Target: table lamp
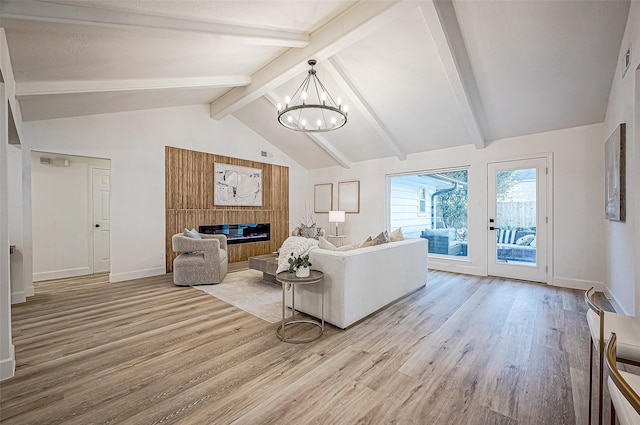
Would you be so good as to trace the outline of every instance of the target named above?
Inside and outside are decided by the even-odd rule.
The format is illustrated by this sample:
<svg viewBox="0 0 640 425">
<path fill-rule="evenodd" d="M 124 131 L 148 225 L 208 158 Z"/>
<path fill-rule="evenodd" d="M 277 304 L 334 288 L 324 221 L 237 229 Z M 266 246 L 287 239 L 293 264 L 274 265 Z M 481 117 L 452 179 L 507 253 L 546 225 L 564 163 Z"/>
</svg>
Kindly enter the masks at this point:
<svg viewBox="0 0 640 425">
<path fill-rule="evenodd" d="M 329 211 L 329 222 L 332 223 L 336 223 L 336 236 L 339 236 L 338 229 L 338 223 L 344 223 L 345 221 L 345 211 Z"/>
</svg>

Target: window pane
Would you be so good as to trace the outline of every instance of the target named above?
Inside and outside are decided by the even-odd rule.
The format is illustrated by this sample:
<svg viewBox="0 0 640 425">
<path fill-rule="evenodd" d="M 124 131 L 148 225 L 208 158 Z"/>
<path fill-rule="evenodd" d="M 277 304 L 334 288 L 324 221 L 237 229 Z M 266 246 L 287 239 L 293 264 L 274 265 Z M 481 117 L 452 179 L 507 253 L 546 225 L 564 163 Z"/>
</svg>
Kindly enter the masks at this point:
<svg viewBox="0 0 640 425">
<path fill-rule="evenodd" d="M 390 178 L 390 203 L 389 207 L 390 225 L 391 231 L 401 226 L 404 236 L 409 237 L 420 237 L 428 239 L 430 254 L 457 256 L 468 256 L 468 194 L 467 190 L 468 170 L 456 170 L 452 171 L 428 173 L 423 172 L 412 175 L 394 176 Z"/>
<path fill-rule="evenodd" d="M 536 190 L 537 180 L 535 167 L 530 169 L 503 170 L 496 173 L 496 223 L 497 231 L 496 260 L 501 263 L 536 266 Z"/>
</svg>

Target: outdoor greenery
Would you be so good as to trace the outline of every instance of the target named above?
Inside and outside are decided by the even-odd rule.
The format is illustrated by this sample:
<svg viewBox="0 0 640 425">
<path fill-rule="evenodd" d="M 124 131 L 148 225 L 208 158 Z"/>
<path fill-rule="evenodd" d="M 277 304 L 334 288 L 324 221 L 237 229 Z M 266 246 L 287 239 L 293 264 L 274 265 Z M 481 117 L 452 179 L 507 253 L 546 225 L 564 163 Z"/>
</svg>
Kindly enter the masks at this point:
<svg viewBox="0 0 640 425">
<path fill-rule="evenodd" d="M 439 218 L 436 222 L 436 227 L 453 228 L 468 228 L 468 186 L 465 184 L 456 184 L 456 188 L 451 191 L 443 193 L 437 196 L 436 203 L 436 216 Z M 444 177 L 465 183 L 468 181 L 468 170 L 459 170 L 438 174 Z"/>
<path fill-rule="evenodd" d="M 468 227 L 468 184 L 462 184 L 468 182 L 468 170 L 458 170 L 437 174 L 439 175 L 459 182 L 454 190 L 437 195 L 436 204 L 436 227 L 453 228 L 459 229 Z M 517 180 L 512 170 L 500 171 L 500 177 L 497 182 L 497 194 L 506 194 L 516 184 Z"/>
</svg>

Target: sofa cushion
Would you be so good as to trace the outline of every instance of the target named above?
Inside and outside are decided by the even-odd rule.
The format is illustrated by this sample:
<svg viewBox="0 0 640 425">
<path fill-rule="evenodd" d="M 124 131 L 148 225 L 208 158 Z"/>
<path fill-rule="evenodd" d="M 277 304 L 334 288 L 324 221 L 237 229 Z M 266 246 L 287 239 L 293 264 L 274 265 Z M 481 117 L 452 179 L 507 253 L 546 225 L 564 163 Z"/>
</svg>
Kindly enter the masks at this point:
<svg viewBox="0 0 640 425">
<path fill-rule="evenodd" d="M 366 240 L 359 245 L 359 247 L 367 247 L 372 246 L 374 245 L 371 236 L 369 236 Z"/>
<path fill-rule="evenodd" d="M 386 231 L 379 233 L 375 238 L 371 238 L 374 246 L 379 245 L 390 242 L 387 231 L 385 230 Z"/>
<path fill-rule="evenodd" d="M 450 241 L 451 240 L 455 240 L 456 238 L 456 229 L 454 228 L 448 228 L 444 229 L 428 229 L 424 232 L 427 239 L 432 236 L 439 236 L 448 237 Z"/>
<path fill-rule="evenodd" d="M 359 248 L 361 246 L 357 243 L 354 244 L 346 245 L 339 247 L 336 248 L 336 251 L 343 252 L 354 250 Z"/>
<path fill-rule="evenodd" d="M 400 241 L 405 239 L 403 234 L 401 228 L 397 228 L 389 234 L 389 238 L 391 242 L 395 242 Z"/>
<path fill-rule="evenodd" d="M 189 230 L 185 227 L 183 234 L 185 236 L 190 238 L 195 239 L 201 240 L 203 238 L 201 236 L 195 229 Z M 185 254 L 189 255 L 193 255 L 201 253 L 203 251 L 192 251 L 190 252 L 186 252 Z"/>
<path fill-rule="evenodd" d="M 521 237 L 516 240 L 516 245 L 523 246 L 529 246 L 534 239 L 535 239 L 535 235 L 531 234 L 530 235 L 526 235 Z"/>
<path fill-rule="evenodd" d="M 517 241 L 516 236 L 517 231 L 516 230 L 504 229 L 499 229 L 497 239 L 497 243 L 513 244 Z"/>
<path fill-rule="evenodd" d="M 319 238 L 319 242 L 318 247 L 321 249 L 325 249 L 333 251 L 337 250 L 337 247 L 325 238 L 321 236 Z"/>
<path fill-rule="evenodd" d="M 184 230 L 184 236 L 189 237 L 195 239 L 202 239 L 202 238 L 198 232 L 195 229 L 189 230 L 186 228 Z"/>
</svg>

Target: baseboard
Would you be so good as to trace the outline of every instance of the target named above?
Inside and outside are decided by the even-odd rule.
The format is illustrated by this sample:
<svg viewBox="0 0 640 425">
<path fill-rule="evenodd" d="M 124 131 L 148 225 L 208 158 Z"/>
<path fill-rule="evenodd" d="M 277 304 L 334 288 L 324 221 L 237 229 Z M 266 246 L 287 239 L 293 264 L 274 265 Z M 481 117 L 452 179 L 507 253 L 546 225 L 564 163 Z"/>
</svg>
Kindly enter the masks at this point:
<svg viewBox="0 0 640 425">
<path fill-rule="evenodd" d="M 32 285 L 25 288 L 25 295 L 26 297 L 30 297 L 35 295 L 35 291 L 33 286 Z"/>
<path fill-rule="evenodd" d="M 13 344 L 11 344 L 10 349 L 10 357 L 5 359 L 0 359 L 0 381 L 3 380 L 8 379 L 13 377 L 15 373 L 15 348 Z"/>
<path fill-rule="evenodd" d="M 606 287 L 604 289 L 605 296 L 608 298 L 616 312 L 617 313 L 631 316 L 635 314 L 628 312 L 623 308 L 621 304 L 609 289 L 610 288 Z"/>
<path fill-rule="evenodd" d="M 12 292 L 11 295 L 11 304 L 16 304 L 26 302 L 26 295 L 24 291 L 21 291 L 17 292 Z"/>
<path fill-rule="evenodd" d="M 438 261 L 437 259 L 429 258 L 428 263 L 428 268 L 430 269 L 449 272 L 465 274 L 479 276 L 486 276 L 486 271 L 479 267 L 473 266 L 467 261 Z"/>
<path fill-rule="evenodd" d="M 550 284 L 554 286 L 562 287 L 566 288 L 575 289 L 587 290 L 594 287 L 597 292 L 602 292 L 605 285 L 601 282 L 591 281 L 579 279 L 565 278 L 553 276 Z"/>
<path fill-rule="evenodd" d="M 47 272 L 33 273 L 33 280 L 34 282 L 54 279 L 58 279 L 86 275 L 93 273 L 89 267 L 80 267 L 82 268 L 69 269 Z"/>
<path fill-rule="evenodd" d="M 110 273 L 109 277 L 109 281 L 112 283 L 153 276 L 162 275 L 166 274 L 166 269 L 163 265 L 163 267 L 141 270 L 131 272 L 117 273 Z"/>
</svg>

